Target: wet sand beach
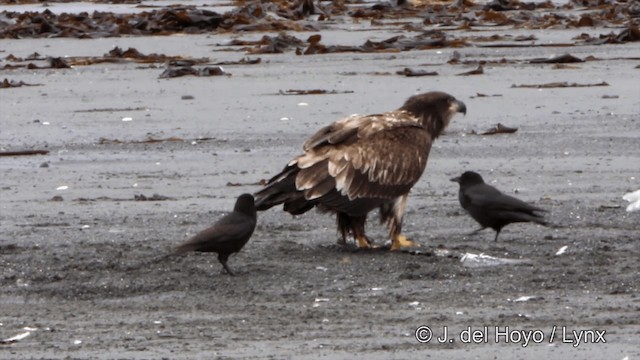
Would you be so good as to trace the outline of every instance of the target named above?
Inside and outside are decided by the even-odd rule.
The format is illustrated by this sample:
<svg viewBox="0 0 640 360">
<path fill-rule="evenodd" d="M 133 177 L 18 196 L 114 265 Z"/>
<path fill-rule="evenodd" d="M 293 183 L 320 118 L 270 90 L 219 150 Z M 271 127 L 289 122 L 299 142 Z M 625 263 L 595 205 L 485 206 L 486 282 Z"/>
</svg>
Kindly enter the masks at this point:
<svg viewBox="0 0 640 360">
<path fill-rule="evenodd" d="M 625 21 L 595 22 L 594 26 L 572 26 L 570 22 L 600 11 L 595 7 L 494 11 L 512 18 L 564 14 L 555 26 L 535 28 L 488 19 L 479 4 L 450 12 L 453 20 L 444 24 L 445 10 L 422 10 L 403 16 L 353 17 L 356 8 L 371 9 L 372 3 L 354 4 L 352 10 L 323 19 L 317 14 L 306 14 L 298 21 L 266 14 L 288 26 L 312 24 L 311 30 L 238 31 L 237 24 L 226 30 L 179 31 L 163 36 L 130 34 L 90 38 L 39 36 L 0 39 L 0 78 L 13 86 L 0 89 L 0 151 L 6 152 L 40 151 L 42 155 L 0 156 L 0 359 L 189 359 L 235 358 L 315 359 L 504 358 L 637 359 L 640 327 L 640 212 L 626 213 L 623 194 L 640 189 L 640 41 L 597 42 L 599 35 L 633 33 L 634 12 L 628 10 Z M 301 150 L 303 141 L 324 125 L 354 113 L 377 113 L 398 108 L 409 95 L 432 90 L 446 91 L 467 104 L 467 116 L 458 115 L 433 147 L 425 173 L 410 194 L 402 232 L 422 245 L 417 253 L 356 250 L 355 245 L 339 246 L 334 217 L 314 211 L 295 217 L 277 208 L 258 213 L 258 225 L 249 243 L 229 260 L 236 276 L 224 275 L 214 253 L 166 257 L 175 247 L 231 210 L 238 194 L 255 192 Z M 492 186 L 546 210 L 551 226 L 515 223 L 504 228 L 497 243 L 491 230 L 469 235 L 478 226 L 458 204 L 458 185 L 448 180 L 468 170 L 476 171 Z M 302 41 L 277 53 L 265 53 L 269 44 L 235 45 L 285 34 Z M 373 213 L 367 225 L 368 234 L 378 245 L 387 241 L 387 232 Z M 188 66 L 204 75 L 221 66 L 222 75 L 163 77 L 165 70 Z M 226 13 L 238 5 L 198 3 L 197 8 Z M 397 35 L 405 44 L 367 49 L 367 41 L 381 43 Z M 512 133 L 480 135 L 500 123 L 518 130 Z M 327 51 L 339 46 L 361 47 L 359 51 Z M 549 61 L 567 53 L 580 61 Z M 59 58 L 70 67 L 55 68 L 49 58 Z M 324 49 L 307 38 L 320 33 Z M 416 340 L 430 331 L 434 334 L 428 343 Z M 124 13 L 144 10 L 121 5 Z M 436 72 L 432 76 L 406 76 L 421 72 Z M 427 24 L 425 14 L 438 14 Z M 52 3 L 50 9 L 72 5 Z M 292 96 L 289 90 L 308 92 Z"/>
</svg>

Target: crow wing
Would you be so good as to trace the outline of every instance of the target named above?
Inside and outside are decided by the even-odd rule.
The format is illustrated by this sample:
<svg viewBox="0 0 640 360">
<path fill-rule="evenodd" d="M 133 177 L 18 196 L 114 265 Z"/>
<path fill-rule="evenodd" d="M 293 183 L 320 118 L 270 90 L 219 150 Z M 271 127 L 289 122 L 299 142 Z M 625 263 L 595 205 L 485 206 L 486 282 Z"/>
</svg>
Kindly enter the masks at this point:
<svg viewBox="0 0 640 360">
<path fill-rule="evenodd" d="M 529 214 L 533 214 L 537 211 L 545 211 L 545 210 L 529 204 L 516 198 L 503 193 L 491 186 L 486 184 L 478 184 L 470 187 L 463 194 L 465 200 L 469 205 L 492 211 L 498 211 L 521 212 Z"/>
</svg>

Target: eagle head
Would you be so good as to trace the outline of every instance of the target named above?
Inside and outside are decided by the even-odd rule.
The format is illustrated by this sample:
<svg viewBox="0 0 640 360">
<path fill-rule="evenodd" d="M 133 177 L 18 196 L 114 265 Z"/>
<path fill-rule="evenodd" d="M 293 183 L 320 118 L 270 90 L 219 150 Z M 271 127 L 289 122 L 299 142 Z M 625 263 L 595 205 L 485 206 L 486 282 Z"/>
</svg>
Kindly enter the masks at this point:
<svg viewBox="0 0 640 360">
<path fill-rule="evenodd" d="M 455 113 L 460 112 L 466 115 L 466 105 L 451 95 L 443 92 L 428 92 L 412 96 L 406 100 L 404 104 L 399 110 L 407 111 L 419 119 L 422 125 L 429 130 L 433 138 L 437 138 L 448 125 L 451 119 Z"/>
</svg>

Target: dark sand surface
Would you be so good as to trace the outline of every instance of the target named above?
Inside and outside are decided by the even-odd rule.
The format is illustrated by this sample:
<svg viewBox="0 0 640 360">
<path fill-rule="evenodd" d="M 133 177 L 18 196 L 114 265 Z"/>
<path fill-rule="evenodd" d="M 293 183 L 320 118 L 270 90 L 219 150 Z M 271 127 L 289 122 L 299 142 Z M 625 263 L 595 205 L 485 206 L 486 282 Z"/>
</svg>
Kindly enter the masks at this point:
<svg viewBox="0 0 640 360">
<path fill-rule="evenodd" d="M 368 357 L 372 359 L 459 358 L 486 359 L 504 358 L 633 359 L 640 357 L 640 213 L 625 213 L 622 194 L 640 188 L 640 129 L 639 42 L 615 45 L 517 48 L 468 48 L 367 54 L 350 53 L 304 56 L 294 54 L 262 55 L 260 65 L 223 67 L 233 76 L 157 79 L 165 67 L 131 63 L 105 64 L 46 70 L 1 70 L 0 77 L 44 86 L 0 89 L 0 145 L 3 151 L 45 149 L 49 155 L 0 157 L 0 340 L 28 332 L 28 336 L 15 343 L 0 345 L 0 359 L 140 359 L 283 358 L 300 359 Z M 237 195 L 258 190 L 258 182 L 278 172 L 317 128 L 352 113 L 373 113 L 397 108 L 409 95 L 430 90 L 446 91 L 467 103 L 467 116 L 457 116 L 432 150 L 426 173 L 411 192 L 403 232 L 422 244 L 423 255 L 356 250 L 338 246 L 334 218 L 313 211 L 295 218 L 277 208 L 260 214 L 254 238 L 228 262 L 239 276 L 224 276 L 215 255 L 196 254 L 163 259 L 176 244 L 209 225 L 232 207 Z M 137 48 L 141 52 L 209 58 L 213 61 L 240 60 L 246 54 L 214 46 L 232 38 L 231 34 L 133 38 L 0 40 L 0 56 L 26 57 L 35 51 L 48 56 L 100 56 L 116 46 Z M 457 185 L 448 179 L 473 169 L 499 189 L 549 210 L 552 227 L 518 223 L 505 228 L 496 244 L 490 229 L 469 237 L 477 224 L 461 210 L 457 200 Z M 454 76 L 477 66 L 446 64 L 456 50 L 463 59 L 526 59 L 565 54 L 602 59 L 559 69 L 550 64 L 486 64 L 482 76 Z M 361 44 L 366 38 L 385 39 L 397 30 L 348 31 L 347 25 L 322 31 L 324 43 Z M 487 34 L 503 32 L 534 34 L 543 42 L 565 43 L 581 32 L 608 33 L 611 29 L 591 28 L 575 30 L 487 30 Z M 544 342 L 523 347 L 524 340 L 495 342 L 495 327 L 543 335 Z M 416 328 L 429 325 L 438 337 L 446 326 L 455 342 L 421 344 L 415 338 Z M 559 81 L 588 84 L 605 81 L 610 86 L 542 89 L 512 88 L 512 84 L 540 84 Z M 522 261 L 493 266 L 461 259 L 465 252 Z M 487 325 L 489 334 L 481 343 L 467 344 L 458 337 L 468 326 L 477 331 Z M 332 95 L 282 96 L 280 90 L 321 89 L 352 92 Z M 472 135 L 500 122 L 519 129 L 516 133 L 491 136 Z M 561 330 L 590 336 L 603 331 L 605 343 L 562 343 L 577 338 Z M 436 77 L 404 77 L 395 74 L 406 67 L 439 72 Z M 372 215 L 367 231 L 380 244 L 387 234 Z M 135 195 L 170 197 L 163 201 L 134 201 Z M 150 137 L 160 139 L 175 137 L 183 140 L 139 144 Z M 263 34 L 245 34 L 242 38 L 259 38 Z"/>
</svg>

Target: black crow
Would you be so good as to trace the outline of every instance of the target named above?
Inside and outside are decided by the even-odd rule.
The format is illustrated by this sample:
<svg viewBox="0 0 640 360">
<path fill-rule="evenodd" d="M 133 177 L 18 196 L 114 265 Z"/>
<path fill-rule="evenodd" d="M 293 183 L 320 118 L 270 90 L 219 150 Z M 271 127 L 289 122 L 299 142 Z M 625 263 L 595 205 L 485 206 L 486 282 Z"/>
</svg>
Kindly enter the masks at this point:
<svg viewBox="0 0 640 360">
<path fill-rule="evenodd" d="M 526 203 L 514 197 L 504 194 L 492 186 L 485 183 L 479 174 L 471 171 L 466 171 L 461 176 L 450 179 L 451 181 L 459 183 L 460 187 L 459 192 L 459 199 L 461 206 L 483 227 L 474 232 L 490 227 L 496 231 L 495 241 L 497 241 L 499 233 L 503 227 L 511 223 L 520 222 L 533 222 L 544 225 L 547 224 L 543 217 L 535 212 L 544 212 L 545 210 Z"/>
<path fill-rule="evenodd" d="M 191 251 L 202 252 L 214 252 L 218 253 L 218 259 L 228 274 L 234 275 L 227 264 L 228 257 L 234 253 L 239 252 L 248 241 L 253 233 L 256 226 L 257 218 L 257 214 L 253 196 L 250 194 L 244 194 L 239 196 L 235 204 L 233 212 L 224 216 L 209 228 L 200 232 L 176 248 L 174 254 L 179 254 Z"/>
<path fill-rule="evenodd" d="M 354 115 L 337 121 L 319 130 L 303 144 L 303 154 L 292 159 L 281 172 L 268 181 L 265 187 L 256 193 L 256 205 L 258 210 L 265 210 L 284 203 L 284 210 L 292 214 L 301 214 L 317 206 L 322 211 L 336 213 L 338 229 L 342 236 L 342 243 L 350 233 L 362 249 L 372 246 L 364 231 L 368 213 L 375 209 L 380 209 L 381 221 L 388 225 L 392 251 L 414 244 L 401 234 L 402 219 L 409 192 L 424 172 L 432 144 L 442 133 L 457 112 L 467 113 L 464 103 L 443 92 L 429 92 L 409 97 L 399 109 L 375 115 Z"/>
</svg>

